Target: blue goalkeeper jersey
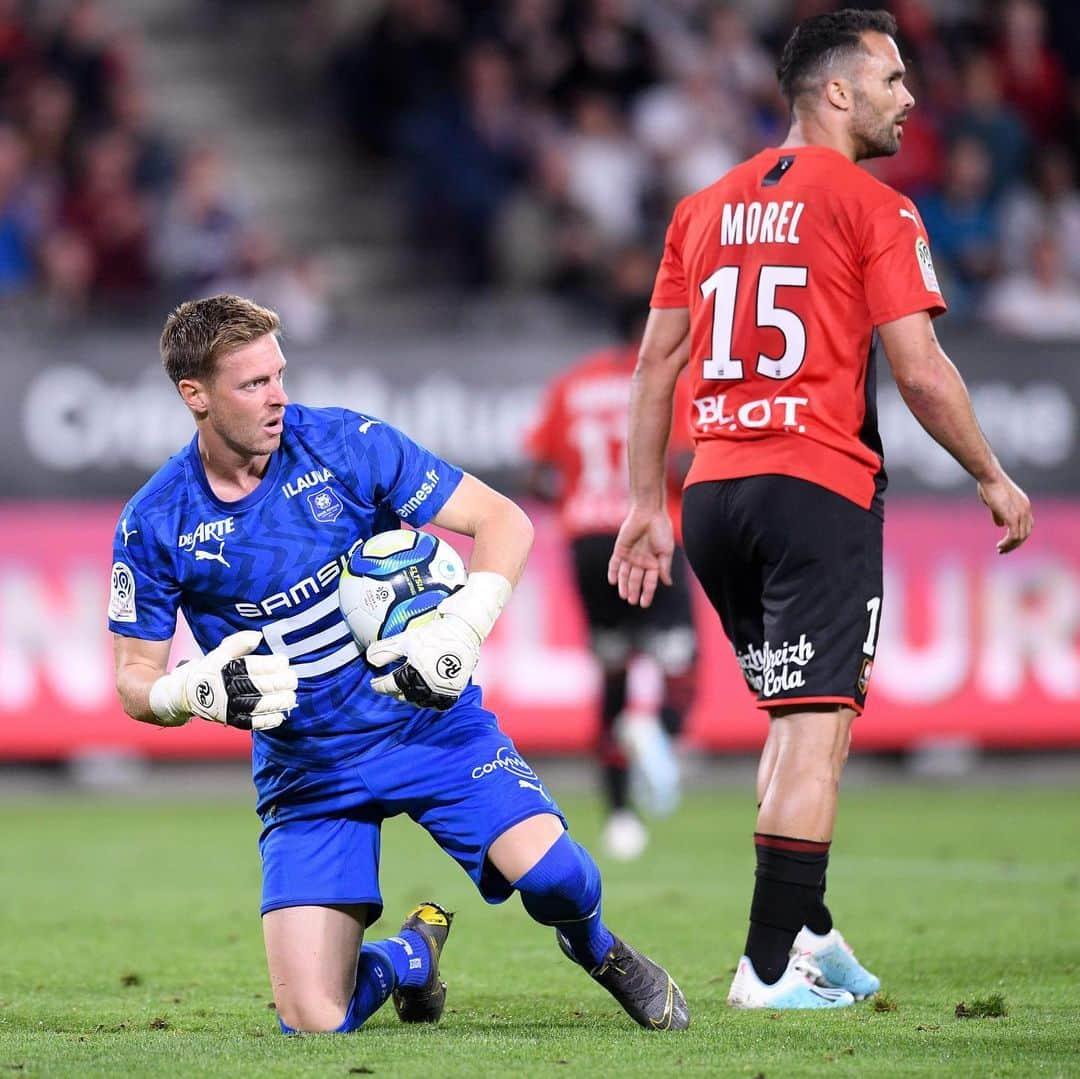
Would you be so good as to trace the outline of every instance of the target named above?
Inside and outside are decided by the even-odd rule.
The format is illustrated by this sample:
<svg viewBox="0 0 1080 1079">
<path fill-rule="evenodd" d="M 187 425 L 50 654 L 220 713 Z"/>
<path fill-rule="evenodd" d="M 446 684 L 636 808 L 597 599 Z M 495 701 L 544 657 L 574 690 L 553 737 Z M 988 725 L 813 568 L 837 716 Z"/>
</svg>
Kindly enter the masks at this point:
<svg viewBox="0 0 1080 1079">
<path fill-rule="evenodd" d="M 238 501 L 223 502 L 211 491 L 198 451 L 198 437 L 163 466 L 127 504 L 115 534 L 108 627 L 117 634 L 149 640 L 171 639 L 180 609 L 204 653 L 237 630 L 260 630 L 265 638 L 258 651 L 287 655 L 299 679 L 297 704 L 281 727 L 253 734 L 263 755 L 288 764 L 331 765 L 370 754 L 441 715 L 373 692 L 371 671 L 338 609 L 337 583 L 351 550 L 377 532 L 429 522 L 456 488 L 463 474 L 385 422 L 340 408 L 309 408 L 292 404 L 286 406 L 283 437 L 257 489 Z M 480 704 L 480 690 L 470 683 L 454 708 Z"/>
</svg>

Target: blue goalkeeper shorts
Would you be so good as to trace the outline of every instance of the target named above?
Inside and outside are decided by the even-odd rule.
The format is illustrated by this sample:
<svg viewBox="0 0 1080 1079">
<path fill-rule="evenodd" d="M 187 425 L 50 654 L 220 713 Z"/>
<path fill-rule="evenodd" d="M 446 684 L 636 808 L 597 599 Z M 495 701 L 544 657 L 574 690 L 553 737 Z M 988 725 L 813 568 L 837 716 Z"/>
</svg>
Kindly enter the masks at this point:
<svg viewBox="0 0 1080 1079">
<path fill-rule="evenodd" d="M 487 710 L 476 708 L 449 716 L 372 757 L 331 770 L 283 767 L 254 750 L 254 782 L 260 794 L 259 813 L 265 827 L 260 838 L 263 875 L 262 913 L 290 906 L 367 904 L 369 925 L 379 917 L 383 907 L 379 881 L 380 832 L 382 820 L 404 812 L 425 828 L 440 846 L 464 868 L 488 903 L 505 902 L 514 889 L 485 858 L 490 844 L 510 827 L 536 814 L 551 813 L 567 821 L 546 788 Z"/>
</svg>

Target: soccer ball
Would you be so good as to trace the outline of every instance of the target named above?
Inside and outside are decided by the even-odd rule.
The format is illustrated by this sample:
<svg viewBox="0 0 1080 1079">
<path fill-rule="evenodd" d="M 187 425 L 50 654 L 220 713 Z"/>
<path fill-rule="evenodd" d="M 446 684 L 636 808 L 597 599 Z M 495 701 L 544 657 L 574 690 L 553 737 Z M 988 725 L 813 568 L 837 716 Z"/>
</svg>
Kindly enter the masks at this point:
<svg viewBox="0 0 1080 1079">
<path fill-rule="evenodd" d="M 467 573 L 462 558 L 450 544 L 427 532 L 399 529 L 376 534 L 365 541 L 352 553 L 340 579 L 338 591 L 340 609 L 356 640 L 363 649 L 376 640 L 392 636 L 431 619 L 438 604 L 466 583 Z"/>
</svg>

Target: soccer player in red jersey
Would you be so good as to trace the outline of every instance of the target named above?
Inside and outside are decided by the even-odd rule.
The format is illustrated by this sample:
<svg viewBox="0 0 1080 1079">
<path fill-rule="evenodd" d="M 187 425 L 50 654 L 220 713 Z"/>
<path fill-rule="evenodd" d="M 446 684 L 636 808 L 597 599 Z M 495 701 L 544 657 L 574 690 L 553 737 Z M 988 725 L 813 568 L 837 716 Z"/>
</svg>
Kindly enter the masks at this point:
<svg viewBox="0 0 1080 1079">
<path fill-rule="evenodd" d="M 770 720 L 758 774 L 757 867 L 747 944 L 727 1000 L 736 1007 L 840 1007 L 876 991 L 880 982 L 859 964 L 832 922 L 824 897 L 827 860 L 852 721 L 863 709 L 881 618 L 882 493 L 886 481 L 876 423 L 872 345 L 876 331 L 905 402 L 922 425 L 970 473 L 996 524 L 1008 529 L 996 547 L 1003 554 L 1023 544 L 1033 526 L 1029 499 L 1000 466 L 977 423 L 964 383 L 936 340 L 930 319 L 945 310 L 922 221 L 913 203 L 856 166 L 859 160 L 897 153 L 913 99 L 906 88 L 893 17 L 884 12 L 850 10 L 810 17 L 794 29 L 777 68 L 780 86 L 791 106 L 792 124 L 784 145 L 761 152 L 678 205 L 671 221 L 635 377 L 629 447 L 632 504 L 615 544 L 608 575 L 631 604 L 649 605 L 660 581 L 667 582 L 674 537 L 664 509 L 664 455 L 676 378 L 690 364 L 695 452 L 684 497 L 683 522 L 686 554 L 720 616 L 750 688 Z"/>
<path fill-rule="evenodd" d="M 648 608 L 628 607 L 606 581 L 606 567 L 615 536 L 630 506 L 626 459 L 631 381 L 645 320 L 654 267 L 651 255 L 640 246 L 622 251 L 612 270 L 612 308 L 620 343 L 588 353 L 561 373 L 548 388 L 538 419 L 526 438 L 526 449 L 534 464 L 531 484 L 536 493 L 557 503 L 561 526 L 570 544 L 575 580 L 589 630 L 590 647 L 601 669 L 600 730 L 596 746 L 608 816 L 600 841 L 607 855 L 628 861 L 641 855 L 649 836 L 634 802 L 660 814 L 673 810 L 679 798 L 679 772 L 672 742 L 680 733 L 692 696 L 696 642 L 685 556 L 677 549 L 672 564 L 672 585 Z M 689 379 L 681 378 L 676 385 L 677 420 L 669 449 L 665 479 L 666 509 L 673 522 L 679 519 L 681 490 L 692 451 L 689 427 Z M 658 715 L 631 714 L 628 709 L 628 673 L 633 658 L 647 654 L 656 663 L 663 681 Z"/>
</svg>

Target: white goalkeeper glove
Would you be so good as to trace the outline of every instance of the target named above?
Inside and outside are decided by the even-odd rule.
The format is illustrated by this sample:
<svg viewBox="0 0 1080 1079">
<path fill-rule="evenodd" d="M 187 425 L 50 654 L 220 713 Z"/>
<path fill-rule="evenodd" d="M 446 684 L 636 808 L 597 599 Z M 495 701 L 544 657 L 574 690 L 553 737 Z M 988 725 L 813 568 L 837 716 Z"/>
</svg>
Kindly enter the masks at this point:
<svg viewBox="0 0 1080 1079">
<path fill-rule="evenodd" d="M 179 665 L 171 672 L 157 679 L 150 690 L 150 708 L 166 727 L 181 725 L 193 716 L 245 730 L 268 730 L 284 722 L 286 712 L 296 706 L 297 676 L 284 655 L 249 655 L 264 639 L 259 631 L 243 631 L 228 636 L 213 650 L 197 660 Z"/>
<path fill-rule="evenodd" d="M 446 710 L 456 702 L 472 675 L 478 660 L 480 645 L 488 635 L 511 594 L 512 586 L 506 578 L 496 573 L 479 571 L 470 574 L 465 585 L 437 606 L 434 618 L 412 629 L 369 645 L 365 653 L 368 663 L 375 667 L 383 667 L 398 659 L 405 661 L 389 673 L 373 679 L 371 685 L 375 691 L 421 707 Z"/>
</svg>

